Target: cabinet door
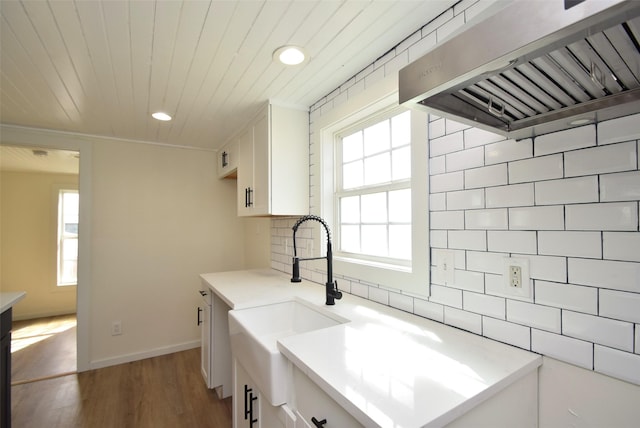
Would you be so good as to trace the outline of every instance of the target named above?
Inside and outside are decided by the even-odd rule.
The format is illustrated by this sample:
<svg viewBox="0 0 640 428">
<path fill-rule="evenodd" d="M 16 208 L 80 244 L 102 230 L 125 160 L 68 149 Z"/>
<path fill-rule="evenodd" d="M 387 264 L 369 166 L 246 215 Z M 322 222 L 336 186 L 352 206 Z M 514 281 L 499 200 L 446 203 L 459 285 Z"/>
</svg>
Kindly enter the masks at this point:
<svg viewBox="0 0 640 428">
<path fill-rule="evenodd" d="M 234 360 L 234 392 L 233 405 L 234 409 L 233 416 L 233 428 L 260 428 L 261 424 L 260 417 L 260 401 L 259 392 L 242 366 Z"/>
<path fill-rule="evenodd" d="M 238 141 L 236 140 L 225 145 L 217 154 L 217 169 L 219 178 L 235 178 L 238 165 Z"/>
<path fill-rule="evenodd" d="M 208 388 L 212 388 L 211 357 L 211 340 L 210 342 L 211 334 L 211 325 L 210 321 L 211 309 L 211 305 L 203 304 L 198 307 L 199 313 L 198 319 L 200 323 L 201 333 L 201 372 L 206 384 Z"/>
<path fill-rule="evenodd" d="M 242 216 L 251 215 L 253 210 L 250 199 L 254 181 L 253 170 L 253 128 L 249 127 L 241 135 L 238 142 L 239 146 L 238 172 L 237 181 L 237 199 L 238 215 Z"/>
<path fill-rule="evenodd" d="M 253 215 L 262 215 L 270 213 L 270 195 L 272 190 L 271 185 L 270 167 L 271 161 L 270 142 L 269 105 L 259 117 L 255 123 L 253 133 L 253 183 L 254 187 L 252 203 L 254 204 L 253 209 Z"/>
</svg>

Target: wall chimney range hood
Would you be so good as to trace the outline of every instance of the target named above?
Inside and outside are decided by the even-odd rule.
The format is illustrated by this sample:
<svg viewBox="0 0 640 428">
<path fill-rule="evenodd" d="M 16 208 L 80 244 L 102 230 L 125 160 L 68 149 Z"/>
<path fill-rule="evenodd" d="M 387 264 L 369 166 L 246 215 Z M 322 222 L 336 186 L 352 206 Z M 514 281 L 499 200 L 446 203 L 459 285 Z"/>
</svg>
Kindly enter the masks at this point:
<svg viewBox="0 0 640 428">
<path fill-rule="evenodd" d="M 499 11 L 447 40 L 419 59 L 399 71 L 399 99 L 401 104 L 422 109 L 516 139 L 526 138 L 592 122 L 597 122 L 640 112 L 640 0 L 523 0 L 502 4 Z"/>
</svg>

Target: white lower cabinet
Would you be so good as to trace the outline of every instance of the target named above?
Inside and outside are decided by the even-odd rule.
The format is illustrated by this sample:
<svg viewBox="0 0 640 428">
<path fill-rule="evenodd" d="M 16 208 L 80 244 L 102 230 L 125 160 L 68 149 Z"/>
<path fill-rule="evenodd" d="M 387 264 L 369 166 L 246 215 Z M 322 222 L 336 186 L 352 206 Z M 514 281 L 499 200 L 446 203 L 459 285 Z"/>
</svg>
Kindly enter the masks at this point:
<svg viewBox="0 0 640 428">
<path fill-rule="evenodd" d="M 363 427 L 360 423 L 302 372 L 294 366 L 292 372 L 292 379 L 293 387 L 291 403 L 288 403 L 291 408 L 295 409 L 296 417 L 296 421 L 295 428 L 313 428 L 317 427 L 330 428 L 340 428 Z"/>
<path fill-rule="evenodd" d="M 233 428 L 288 428 L 292 425 L 286 423 L 286 416 L 283 406 L 272 406 L 267 400 L 262 397 L 260 392 L 255 384 L 249 375 L 239 362 L 234 357 L 233 368 L 233 383 L 234 387 L 233 402 Z"/>
</svg>

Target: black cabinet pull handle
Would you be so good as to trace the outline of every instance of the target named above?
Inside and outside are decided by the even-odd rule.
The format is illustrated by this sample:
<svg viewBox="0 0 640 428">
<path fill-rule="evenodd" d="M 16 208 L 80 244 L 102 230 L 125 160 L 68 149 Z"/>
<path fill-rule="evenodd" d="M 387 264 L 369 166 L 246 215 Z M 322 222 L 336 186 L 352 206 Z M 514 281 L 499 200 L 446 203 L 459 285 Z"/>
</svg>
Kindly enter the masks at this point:
<svg viewBox="0 0 640 428">
<path fill-rule="evenodd" d="M 250 422 L 250 428 L 252 428 L 254 424 L 258 422 L 258 419 L 253 417 L 254 416 L 253 412 L 254 412 L 253 402 L 257 400 L 258 398 L 257 396 L 253 396 L 253 392 L 250 395 L 250 414 L 249 418 Z"/>
<path fill-rule="evenodd" d="M 209 293 L 205 292 L 207 291 L 201 290 L 198 292 L 202 295 L 200 296 L 205 296 Z"/>
<path fill-rule="evenodd" d="M 250 207 L 253 206 L 253 194 L 254 190 L 253 189 L 249 187 L 248 190 L 248 205 L 246 206 Z"/>
<path fill-rule="evenodd" d="M 249 394 L 251 393 L 252 389 L 247 387 L 249 386 L 245 384 L 244 389 L 244 419 L 246 420 L 248 419 L 250 414 L 249 399 Z"/>
<path fill-rule="evenodd" d="M 200 313 L 204 310 L 199 307 L 197 309 L 197 325 L 199 326 L 203 322 L 200 317 Z"/>
<path fill-rule="evenodd" d="M 249 207 L 249 188 L 245 188 L 245 207 Z"/>
<path fill-rule="evenodd" d="M 222 154 L 222 167 L 226 167 L 228 164 L 228 154 L 225 150 Z"/>
<path fill-rule="evenodd" d="M 319 421 L 314 417 L 312 417 L 311 422 L 318 428 L 323 428 L 324 426 L 327 422 L 326 418 Z"/>
</svg>

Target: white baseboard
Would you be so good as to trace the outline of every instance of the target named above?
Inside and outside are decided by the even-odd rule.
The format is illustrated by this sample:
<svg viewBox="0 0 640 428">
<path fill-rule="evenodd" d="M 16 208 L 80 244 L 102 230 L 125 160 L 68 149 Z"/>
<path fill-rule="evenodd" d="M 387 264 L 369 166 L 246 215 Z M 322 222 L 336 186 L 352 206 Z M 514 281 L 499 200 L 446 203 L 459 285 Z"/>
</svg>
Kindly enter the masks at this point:
<svg viewBox="0 0 640 428">
<path fill-rule="evenodd" d="M 117 365 L 154 357 L 183 351 L 199 347 L 201 343 L 200 339 L 195 341 L 186 342 L 179 344 L 157 348 L 151 350 L 129 354 L 92 361 L 89 364 L 89 370 L 97 369 Z"/>
</svg>

